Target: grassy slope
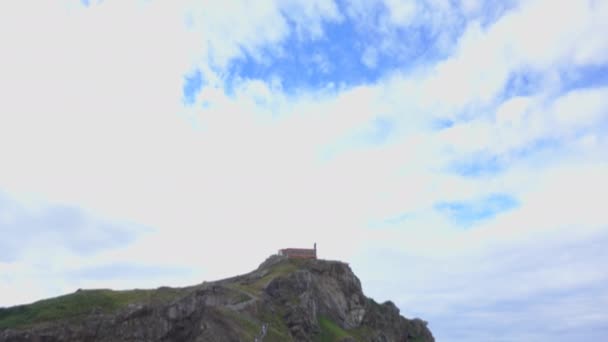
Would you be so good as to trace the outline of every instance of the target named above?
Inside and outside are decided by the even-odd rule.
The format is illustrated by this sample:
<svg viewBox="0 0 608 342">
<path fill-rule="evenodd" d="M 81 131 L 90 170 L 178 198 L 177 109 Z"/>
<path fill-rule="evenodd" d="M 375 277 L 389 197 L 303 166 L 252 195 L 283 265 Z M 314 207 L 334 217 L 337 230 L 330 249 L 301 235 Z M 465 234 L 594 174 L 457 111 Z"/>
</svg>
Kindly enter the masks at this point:
<svg viewBox="0 0 608 342">
<path fill-rule="evenodd" d="M 260 331 L 262 323 L 268 323 L 268 331 L 264 340 L 270 342 L 277 342 L 292 341 L 289 331 L 282 318 L 282 313 L 278 312 L 273 313 L 267 310 L 263 310 L 259 313 L 257 318 L 250 317 L 241 313 L 234 313 L 241 316 L 240 320 L 252 320 L 257 323 L 254 336 Z M 274 265 L 266 275 L 252 282 L 239 282 L 228 285 L 231 287 L 247 293 L 256 299 L 261 296 L 264 288 L 269 282 L 278 277 L 288 274 L 297 270 L 299 264 L 297 260 L 290 260 Z M 249 323 L 244 325 L 249 330 Z"/>
<path fill-rule="evenodd" d="M 348 333 L 332 321 L 324 317 L 319 317 L 319 324 L 321 329 L 321 333 L 317 337 L 317 342 L 325 342 L 338 341 L 343 338 L 351 336 Z"/>
<path fill-rule="evenodd" d="M 43 322 L 75 318 L 86 315 L 96 310 L 106 313 L 122 308 L 132 303 L 151 302 L 164 302 L 175 298 L 186 291 L 185 289 L 161 288 L 156 290 L 141 290 L 115 291 L 103 289 L 99 290 L 83 290 L 70 294 L 54 298 L 43 300 L 27 305 L 23 305 L 6 308 L 0 308 L 0 329 L 25 327 Z"/>
<path fill-rule="evenodd" d="M 143 290 L 115 291 L 105 289 L 95 290 L 82 290 L 74 293 L 40 301 L 26 305 L 22 305 L 6 308 L 0 308 L 0 329 L 11 328 L 23 328 L 40 323 L 81 317 L 96 311 L 107 313 L 113 312 L 132 303 L 167 302 L 188 292 L 189 288 L 180 289 L 163 287 L 159 289 Z M 243 291 L 257 297 L 261 292 L 266 283 L 275 278 L 293 271 L 297 268 L 296 263 L 287 262 L 276 265 L 267 275 L 251 284 L 238 284 L 232 285 Z M 279 335 L 284 334 L 283 327 L 273 326 L 273 332 Z"/>
<path fill-rule="evenodd" d="M 361 327 L 353 329 L 347 330 L 342 328 L 334 322 L 326 317 L 321 316 L 319 319 L 319 323 L 321 331 L 319 335 L 317 335 L 315 341 L 318 342 L 322 342 L 339 341 L 346 337 L 352 338 L 356 341 L 369 341 L 371 334 L 369 328 L 365 327 Z"/>
<path fill-rule="evenodd" d="M 290 260 L 278 264 L 273 267 L 270 272 L 261 278 L 251 283 L 241 282 L 234 284 L 237 288 L 250 294 L 256 297 L 261 295 L 263 288 L 272 280 L 280 276 L 288 274 L 297 270 L 297 265 L 298 260 Z"/>
</svg>

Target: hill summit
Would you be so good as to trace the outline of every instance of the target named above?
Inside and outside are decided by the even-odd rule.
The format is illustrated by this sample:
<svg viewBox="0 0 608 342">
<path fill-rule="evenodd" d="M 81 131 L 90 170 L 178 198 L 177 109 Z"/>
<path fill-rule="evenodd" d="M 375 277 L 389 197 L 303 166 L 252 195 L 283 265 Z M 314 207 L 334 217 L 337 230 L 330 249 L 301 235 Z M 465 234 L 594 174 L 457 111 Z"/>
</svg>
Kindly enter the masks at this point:
<svg viewBox="0 0 608 342">
<path fill-rule="evenodd" d="M 163 287 L 153 290 L 112 291 L 108 290 L 80 290 L 71 294 L 26 305 L 0 309 L 0 341 L 20 342 L 28 341 L 258 341 L 371 341 L 375 342 L 404 341 L 428 342 L 435 341 L 425 321 L 418 319 L 407 319 L 401 316 L 397 307 L 390 301 L 380 304 L 364 296 L 360 282 L 346 263 L 337 261 L 292 259 L 276 255 L 270 257 L 252 272 L 235 277 L 184 288 Z"/>
</svg>

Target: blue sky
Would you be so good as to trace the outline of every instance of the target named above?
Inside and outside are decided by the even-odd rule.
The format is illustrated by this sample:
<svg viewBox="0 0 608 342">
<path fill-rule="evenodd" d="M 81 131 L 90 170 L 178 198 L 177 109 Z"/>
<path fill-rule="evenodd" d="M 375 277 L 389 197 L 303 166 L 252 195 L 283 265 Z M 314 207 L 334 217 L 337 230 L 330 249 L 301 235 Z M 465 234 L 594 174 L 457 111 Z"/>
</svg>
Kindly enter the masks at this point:
<svg viewBox="0 0 608 342">
<path fill-rule="evenodd" d="M 0 285 L 0 306 L 14 305 L 85 288 L 124 288 L 187 285 L 247 272 L 280 247 L 318 244 L 322 258 L 347 260 L 361 279 L 366 293 L 380 301 L 392 299 L 406 316 L 426 319 L 438 341 L 533 341 L 600 340 L 608 338 L 606 251 L 600 246 L 608 237 L 608 222 L 604 206 L 608 182 L 608 42 L 608 5 L 602 1 L 362 0 L 255 1 L 87 1 L 65 0 L 54 3 L 30 1 L 0 5 L 0 92 Z M 235 248 L 249 257 L 234 258 Z"/>
</svg>

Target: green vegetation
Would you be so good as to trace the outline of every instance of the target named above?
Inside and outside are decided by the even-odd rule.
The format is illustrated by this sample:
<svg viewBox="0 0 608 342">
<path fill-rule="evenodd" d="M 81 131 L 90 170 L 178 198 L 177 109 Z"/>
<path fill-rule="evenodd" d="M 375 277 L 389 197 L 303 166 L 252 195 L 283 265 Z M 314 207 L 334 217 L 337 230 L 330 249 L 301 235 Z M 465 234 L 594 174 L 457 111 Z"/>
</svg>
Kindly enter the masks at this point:
<svg viewBox="0 0 608 342">
<path fill-rule="evenodd" d="M 234 323 L 239 327 L 240 337 L 245 340 L 253 340 L 254 338 L 259 332 L 262 326 L 246 315 L 236 311 L 230 309 L 224 308 L 219 308 L 218 311 L 222 313 L 223 316 L 227 318 Z"/>
<path fill-rule="evenodd" d="M 371 328 L 366 326 L 361 326 L 354 329 L 348 331 L 351 335 L 353 337 L 358 341 L 369 341 L 373 335 L 373 332 Z"/>
<path fill-rule="evenodd" d="M 163 287 L 158 289 L 144 290 L 114 291 L 105 289 L 89 290 L 80 290 L 74 293 L 40 301 L 26 305 L 22 305 L 6 308 L 0 308 L 0 329 L 11 328 L 23 328 L 45 322 L 69 319 L 76 319 L 94 312 L 110 313 L 135 303 L 165 303 L 190 292 L 195 287 L 183 288 L 173 288 Z M 247 294 L 257 297 L 268 282 L 275 278 L 292 272 L 296 270 L 300 262 L 291 260 L 273 266 L 267 275 L 251 283 L 230 284 L 229 286 L 238 289 L 240 293 L 235 293 L 235 302 L 241 302 L 251 299 Z M 282 340 L 286 332 L 286 327 L 272 320 L 269 328 L 268 339 Z"/>
<path fill-rule="evenodd" d="M 80 290 L 74 293 L 54 298 L 39 301 L 32 304 L 5 308 L 0 308 L 0 329 L 7 328 L 18 328 L 30 326 L 39 323 L 64 319 L 71 319 L 86 315 L 96 311 L 107 313 L 115 311 L 133 303 L 157 303 L 168 302 L 189 290 L 164 287 L 156 290 L 141 290 L 115 291 L 103 289 L 97 290 Z"/>
<path fill-rule="evenodd" d="M 282 318 L 283 316 L 283 312 L 272 313 L 268 310 L 264 310 L 260 313 L 262 321 L 269 324 L 268 331 L 267 335 L 265 339 L 266 342 L 277 342 L 292 341 L 291 336 L 289 330 L 286 325 Z"/>
<path fill-rule="evenodd" d="M 261 291 L 263 287 L 267 284 L 272 280 L 276 278 L 293 272 L 297 270 L 297 267 L 294 262 L 284 262 L 272 268 L 272 271 L 267 274 L 250 285 L 257 292 Z"/>
<path fill-rule="evenodd" d="M 300 260 L 289 260 L 273 266 L 268 274 L 258 279 L 251 283 L 246 283 L 242 282 L 234 285 L 238 289 L 257 297 L 261 293 L 263 288 L 271 281 L 276 278 L 296 271 L 298 267 L 297 264 Z"/>
<path fill-rule="evenodd" d="M 318 335 L 317 340 L 319 342 L 326 342 L 339 341 L 346 337 L 350 337 L 347 331 L 344 330 L 328 318 L 322 316 L 318 319 L 321 330 L 321 333 Z"/>
<path fill-rule="evenodd" d="M 321 333 L 317 336 L 316 341 L 318 342 L 341 341 L 341 339 L 348 337 L 352 338 L 356 341 L 368 341 L 372 335 L 372 331 L 369 327 L 361 326 L 357 328 L 350 330 L 345 330 L 331 320 L 326 317 L 321 316 L 318 319 L 319 324 L 321 329 Z"/>
<path fill-rule="evenodd" d="M 273 314 L 268 311 L 263 309 L 259 312 L 260 316 L 259 319 L 251 316 L 245 312 L 241 312 L 225 308 L 220 308 L 217 310 L 233 324 L 238 327 L 238 332 L 242 340 L 252 341 L 261 332 L 262 326 L 264 323 L 268 324 L 267 333 L 264 339 L 267 342 L 280 342 L 291 341 L 292 339 L 287 327 L 282 320 L 279 314 Z"/>
</svg>

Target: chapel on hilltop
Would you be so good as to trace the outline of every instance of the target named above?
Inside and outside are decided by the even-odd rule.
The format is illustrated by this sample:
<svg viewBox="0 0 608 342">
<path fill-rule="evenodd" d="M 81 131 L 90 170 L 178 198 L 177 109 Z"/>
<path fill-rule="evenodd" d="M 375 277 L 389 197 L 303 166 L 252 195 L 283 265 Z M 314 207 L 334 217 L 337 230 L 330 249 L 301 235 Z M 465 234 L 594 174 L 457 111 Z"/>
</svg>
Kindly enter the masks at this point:
<svg viewBox="0 0 608 342">
<path fill-rule="evenodd" d="M 278 250 L 278 255 L 287 257 L 291 259 L 317 259 L 317 252 L 316 243 L 314 243 L 314 249 L 292 248 L 288 248 Z"/>
</svg>

